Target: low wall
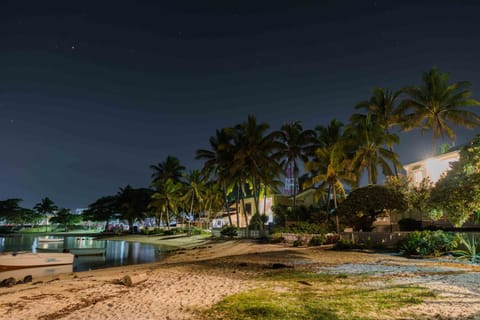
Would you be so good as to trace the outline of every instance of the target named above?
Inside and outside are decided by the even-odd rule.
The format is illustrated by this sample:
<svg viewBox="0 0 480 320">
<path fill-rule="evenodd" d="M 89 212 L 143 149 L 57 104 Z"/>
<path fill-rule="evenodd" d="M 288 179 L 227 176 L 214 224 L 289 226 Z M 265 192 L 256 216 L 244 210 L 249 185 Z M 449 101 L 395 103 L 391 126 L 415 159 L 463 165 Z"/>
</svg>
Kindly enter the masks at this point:
<svg viewBox="0 0 480 320">
<path fill-rule="evenodd" d="M 249 232 L 249 236 L 248 238 L 255 239 L 267 237 L 269 235 L 269 231 L 267 230 L 250 230 Z M 238 228 L 237 231 L 237 236 L 234 238 L 247 238 L 248 233 L 246 229 L 244 228 Z M 221 228 L 213 228 L 212 231 L 212 236 L 215 237 L 221 237 Z"/>
<path fill-rule="evenodd" d="M 409 232 L 340 232 L 340 239 L 370 246 L 395 247 L 399 240 L 403 239 Z"/>
</svg>

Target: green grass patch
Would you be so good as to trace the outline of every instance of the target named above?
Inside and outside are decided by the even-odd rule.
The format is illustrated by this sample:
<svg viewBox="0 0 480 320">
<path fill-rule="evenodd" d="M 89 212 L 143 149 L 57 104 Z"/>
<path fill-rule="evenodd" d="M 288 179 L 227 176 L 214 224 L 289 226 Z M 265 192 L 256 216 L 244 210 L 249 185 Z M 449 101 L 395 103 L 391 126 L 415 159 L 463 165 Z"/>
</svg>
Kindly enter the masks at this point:
<svg viewBox="0 0 480 320">
<path fill-rule="evenodd" d="M 429 289 L 416 286 L 398 285 L 386 285 L 380 288 L 366 286 L 362 284 L 364 277 L 322 274 L 299 272 L 270 274 L 266 277 L 267 283 L 267 288 L 253 290 L 228 297 L 203 314 L 203 318 L 216 319 L 247 320 L 252 319 L 273 319 L 277 320 L 288 319 L 326 319 L 377 319 L 392 318 L 392 311 L 398 312 L 399 308 L 420 303 L 435 296 Z"/>
</svg>

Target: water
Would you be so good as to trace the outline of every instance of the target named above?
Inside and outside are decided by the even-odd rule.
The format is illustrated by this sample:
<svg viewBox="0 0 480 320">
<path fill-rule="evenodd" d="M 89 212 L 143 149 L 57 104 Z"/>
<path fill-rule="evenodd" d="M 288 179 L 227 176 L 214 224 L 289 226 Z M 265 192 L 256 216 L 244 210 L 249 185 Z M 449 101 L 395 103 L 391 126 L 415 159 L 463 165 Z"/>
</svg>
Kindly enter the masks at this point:
<svg viewBox="0 0 480 320">
<path fill-rule="evenodd" d="M 50 238 L 62 238 L 64 242 L 52 242 L 46 243 L 37 241 L 44 236 L 24 235 L 12 235 L 7 237 L 0 237 L 0 252 L 27 251 L 32 252 L 36 252 L 38 246 L 50 250 L 56 250 L 61 252 L 63 248 L 106 248 L 106 252 L 104 256 L 85 256 L 75 257 L 73 265 L 73 271 L 76 272 L 118 266 L 138 264 L 160 261 L 165 255 L 167 251 L 167 247 L 158 246 L 136 242 L 119 241 L 109 240 L 96 240 L 92 237 L 72 236 L 50 236 Z"/>
</svg>

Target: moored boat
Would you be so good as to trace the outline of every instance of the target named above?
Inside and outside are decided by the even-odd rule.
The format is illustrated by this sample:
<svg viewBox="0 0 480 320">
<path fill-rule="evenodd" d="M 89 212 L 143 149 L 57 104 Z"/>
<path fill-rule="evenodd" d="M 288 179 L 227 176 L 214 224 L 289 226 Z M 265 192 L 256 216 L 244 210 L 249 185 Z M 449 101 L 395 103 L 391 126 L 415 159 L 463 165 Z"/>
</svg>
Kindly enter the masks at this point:
<svg viewBox="0 0 480 320">
<path fill-rule="evenodd" d="M 100 256 L 105 255 L 106 252 L 106 248 L 68 248 L 48 247 L 37 247 L 36 250 L 38 252 L 57 252 L 70 253 L 74 255 L 75 256 Z"/>
<path fill-rule="evenodd" d="M 44 237 L 40 237 L 36 239 L 38 239 L 38 242 L 43 242 L 43 243 L 47 242 L 48 243 L 53 243 L 62 242 L 65 240 L 62 238 L 52 238 Z"/>
<path fill-rule="evenodd" d="M 26 268 L 31 268 L 44 267 L 66 265 L 73 264 L 74 255 L 70 253 L 2 253 L 0 256 L 0 271 L 19 269 Z"/>
<path fill-rule="evenodd" d="M 101 256 L 105 255 L 106 251 L 106 248 L 69 248 L 65 250 L 71 253 L 76 256 Z"/>
</svg>

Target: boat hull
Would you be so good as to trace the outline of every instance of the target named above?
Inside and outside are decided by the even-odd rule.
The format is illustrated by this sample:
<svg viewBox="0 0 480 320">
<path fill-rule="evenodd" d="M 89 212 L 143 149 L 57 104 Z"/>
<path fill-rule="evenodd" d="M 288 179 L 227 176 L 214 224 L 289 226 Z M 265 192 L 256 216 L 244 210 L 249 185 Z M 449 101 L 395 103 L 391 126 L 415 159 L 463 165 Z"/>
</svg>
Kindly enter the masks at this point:
<svg viewBox="0 0 480 320">
<path fill-rule="evenodd" d="M 34 268 L 66 265 L 73 264 L 74 255 L 70 253 L 17 253 L 19 254 L 11 253 L 0 254 L 0 271 L 5 271 L 26 268 Z"/>
<path fill-rule="evenodd" d="M 53 248 L 38 247 L 36 248 L 37 252 L 59 252 L 70 253 L 74 255 L 75 256 L 102 256 L 106 254 L 106 248 Z"/>
</svg>

